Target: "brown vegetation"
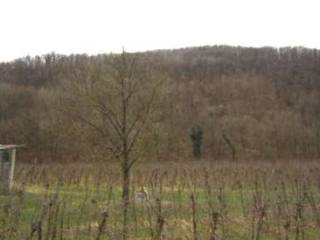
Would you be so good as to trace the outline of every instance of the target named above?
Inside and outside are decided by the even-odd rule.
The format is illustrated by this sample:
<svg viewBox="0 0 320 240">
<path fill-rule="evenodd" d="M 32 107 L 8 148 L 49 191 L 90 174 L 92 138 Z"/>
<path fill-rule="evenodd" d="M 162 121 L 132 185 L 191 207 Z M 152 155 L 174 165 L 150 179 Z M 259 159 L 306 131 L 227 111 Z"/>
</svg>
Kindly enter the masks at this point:
<svg viewBox="0 0 320 240">
<path fill-rule="evenodd" d="M 138 164 L 134 166 L 131 176 L 131 185 L 133 190 L 130 195 L 130 205 L 128 211 L 127 239 L 200 239 L 221 240 L 225 239 L 248 240 L 277 239 L 316 240 L 320 238 L 319 171 L 319 164 L 315 162 L 304 163 L 295 161 L 273 164 L 262 162 L 239 161 L 238 165 L 228 161 L 222 161 L 218 163 L 193 161 L 178 164 L 171 162 L 164 163 Z M 121 189 L 122 179 L 119 173 L 119 165 L 93 164 L 20 164 L 17 170 L 16 192 L 6 196 L 0 196 L 0 239 L 121 239 L 123 234 L 122 219 Z M 148 197 L 140 202 L 133 194 L 141 189 L 148 190 Z"/>
<path fill-rule="evenodd" d="M 217 46 L 197 48 L 129 54 L 143 59 L 139 72 L 147 71 L 156 79 L 167 79 L 160 93 L 161 97 L 154 107 L 157 113 L 152 120 L 152 126 L 145 126 L 145 141 L 139 151 L 145 152 L 144 159 L 164 161 L 169 160 L 183 160 L 192 157 L 192 144 L 190 138 L 190 130 L 197 124 L 203 129 L 202 159 L 216 160 L 229 158 L 242 159 L 302 159 L 318 158 L 320 153 L 319 95 L 320 91 L 320 51 L 306 48 L 249 48 Z M 65 161 L 110 159 L 111 155 L 104 150 L 100 135 L 81 122 L 71 118 L 60 109 L 67 111 L 67 103 L 62 95 L 66 92 L 75 96 L 76 88 L 70 89 L 65 86 L 74 86 L 79 82 L 95 85 L 94 89 L 104 89 L 100 79 L 111 75 L 111 55 L 88 56 L 84 55 L 63 56 L 54 54 L 50 54 L 33 58 L 28 57 L 9 63 L 0 63 L 0 138 L 2 143 L 22 142 L 27 143 L 28 147 L 24 155 L 27 161 Z M 78 109 L 84 114 L 91 114 L 91 107 L 79 100 L 72 109 Z M 151 90 L 147 87 L 146 91 L 149 95 Z M 148 77 L 141 82 L 145 85 Z"/>
</svg>

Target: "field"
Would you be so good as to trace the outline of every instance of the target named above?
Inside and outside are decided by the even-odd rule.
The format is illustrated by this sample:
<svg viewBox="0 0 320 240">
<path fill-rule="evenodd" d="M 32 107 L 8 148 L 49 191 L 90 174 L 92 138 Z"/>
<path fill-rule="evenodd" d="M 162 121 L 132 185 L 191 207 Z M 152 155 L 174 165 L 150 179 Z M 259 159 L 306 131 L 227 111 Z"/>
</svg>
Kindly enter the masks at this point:
<svg viewBox="0 0 320 240">
<path fill-rule="evenodd" d="M 316 240 L 320 239 L 320 164 L 314 161 L 307 162 L 287 161 L 275 163 L 267 162 L 244 162 L 234 163 L 226 161 L 216 162 L 197 161 L 181 163 L 160 163 L 137 164 L 132 171 L 131 180 L 131 199 L 129 213 L 129 239 L 203 239 L 218 240 L 223 239 L 264 240 L 275 239 Z M 53 239 L 122 239 L 121 175 L 117 165 L 98 164 L 30 165 L 17 165 L 14 191 L 10 195 L 0 196 L 0 239 Z M 141 198 L 142 188 L 144 192 Z"/>
</svg>

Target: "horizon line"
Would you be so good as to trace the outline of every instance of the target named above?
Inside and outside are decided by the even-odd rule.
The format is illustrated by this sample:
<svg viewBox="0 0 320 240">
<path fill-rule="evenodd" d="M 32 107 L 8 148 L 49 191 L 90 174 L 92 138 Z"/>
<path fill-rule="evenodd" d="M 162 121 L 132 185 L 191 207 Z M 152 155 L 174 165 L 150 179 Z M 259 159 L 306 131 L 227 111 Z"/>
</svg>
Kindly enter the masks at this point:
<svg viewBox="0 0 320 240">
<path fill-rule="evenodd" d="M 173 48 L 158 48 L 142 50 L 128 50 L 123 46 L 121 51 L 104 51 L 92 53 L 86 52 L 63 53 L 58 52 L 54 51 L 49 51 L 46 53 L 40 54 L 42 53 L 31 55 L 33 54 L 28 54 L 23 56 L 14 58 L 11 60 L 0 60 L 0 64 L 12 63 L 16 61 L 24 59 L 29 57 L 30 58 L 43 57 L 48 55 L 53 54 L 61 56 L 68 57 L 75 55 L 77 56 L 84 55 L 91 57 L 102 55 L 106 55 L 119 54 L 122 52 L 133 53 L 146 53 L 164 51 L 173 51 L 190 49 L 195 48 L 203 48 L 207 47 L 209 48 L 218 47 L 241 48 L 264 49 L 264 48 L 277 49 L 282 49 L 289 48 L 293 49 L 296 48 L 300 48 L 320 51 L 320 48 L 315 47 L 311 47 L 300 45 L 292 45 L 274 46 L 270 45 L 256 46 L 239 45 L 225 44 L 217 44 L 211 45 L 205 44 L 207 45 L 195 45 L 185 46 Z"/>
</svg>

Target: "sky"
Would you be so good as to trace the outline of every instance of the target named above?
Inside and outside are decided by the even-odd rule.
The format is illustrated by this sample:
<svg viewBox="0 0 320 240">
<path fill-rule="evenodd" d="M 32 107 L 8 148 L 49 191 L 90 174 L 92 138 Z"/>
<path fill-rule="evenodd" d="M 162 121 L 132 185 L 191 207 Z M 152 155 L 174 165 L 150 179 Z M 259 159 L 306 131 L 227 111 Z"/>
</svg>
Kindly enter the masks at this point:
<svg viewBox="0 0 320 240">
<path fill-rule="evenodd" d="M 0 0 L 0 61 L 10 61 L 19 57 L 40 55 L 53 52 L 62 54 L 85 53 L 90 55 L 101 53 L 120 52 L 123 48 L 129 52 L 163 49 L 181 48 L 190 46 L 219 45 L 251 46 L 255 47 L 270 46 L 278 47 L 287 46 L 302 46 L 320 49 L 320 0 L 314 0 L 180 0 L 19 0 Z"/>
</svg>

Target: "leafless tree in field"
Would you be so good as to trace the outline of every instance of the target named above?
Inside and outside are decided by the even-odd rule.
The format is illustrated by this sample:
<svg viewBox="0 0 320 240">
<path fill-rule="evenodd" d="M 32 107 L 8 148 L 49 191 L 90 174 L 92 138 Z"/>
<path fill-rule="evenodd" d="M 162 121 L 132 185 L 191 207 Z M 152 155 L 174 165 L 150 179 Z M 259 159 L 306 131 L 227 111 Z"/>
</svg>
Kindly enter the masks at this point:
<svg viewBox="0 0 320 240">
<path fill-rule="evenodd" d="M 150 121 L 155 109 L 154 104 L 163 82 L 163 78 L 155 73 L 143 57 L 132 56 L 124 52 L 120 55 L 116 55 L 106 59 L 105 67 L 97 69 L 95 64 L 83 66 L 87 69 L 84 74 L 75 72 L 73 81 L 68 86 L 68 95 L 64 111 L 82 124 L 87 126 L 97 133 L 100 142 L 113 156 L 121 165 L 123 180 L 122 191 L 123 213 L 123 239 L 127 239 L 128 229 L 127 221 L 130 191 L 130 170 L 139 157 L 140 148 L 138 148 L 139 143 L 143 141 L 143 133 Z"/>
</svg>

